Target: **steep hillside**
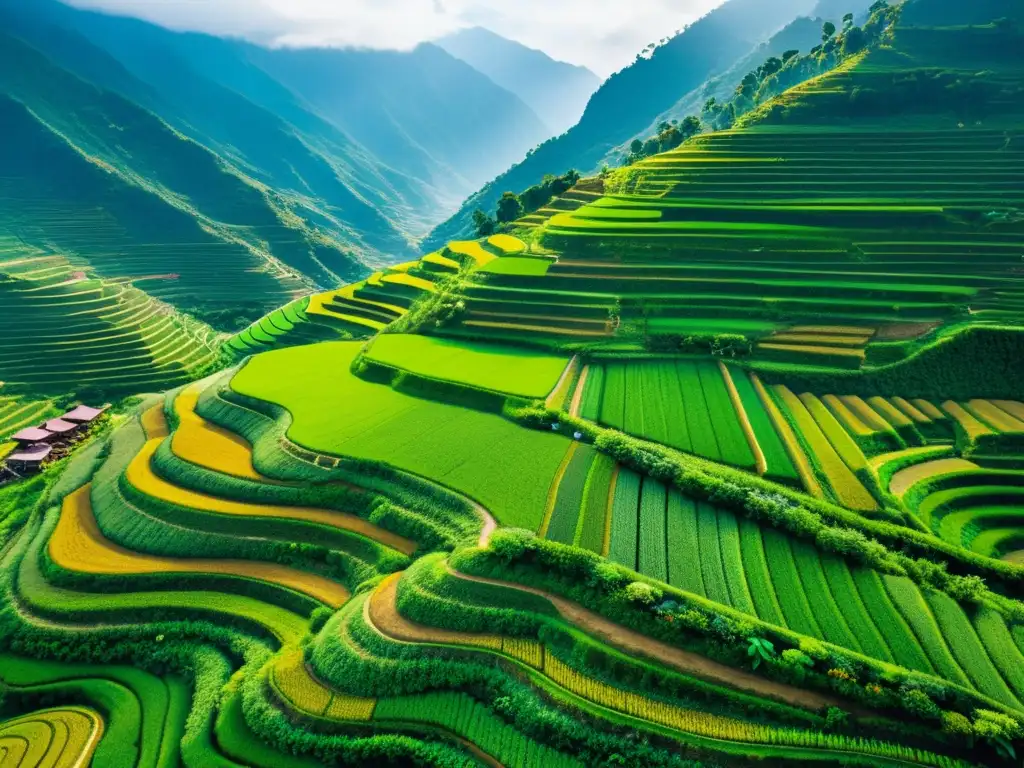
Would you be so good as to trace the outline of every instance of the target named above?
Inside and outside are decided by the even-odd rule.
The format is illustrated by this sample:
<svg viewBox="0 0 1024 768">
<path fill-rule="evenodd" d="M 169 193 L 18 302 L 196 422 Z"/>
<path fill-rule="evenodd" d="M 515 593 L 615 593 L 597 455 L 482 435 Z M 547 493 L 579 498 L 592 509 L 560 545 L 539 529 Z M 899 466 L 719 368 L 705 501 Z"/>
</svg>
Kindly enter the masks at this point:
<svg viewBox="0 0 1024 768">
<path fill-rule="evenodd" d="M 786 363 L 857 368 L 888 365 L 918 351 L 913 339 L 938 325 L 1018 323 L 1024 316 L 1024 290 L 1018 274 L 1022 169 L 1019 130 L 1024 89 L 1018 33 L 1013 27 L 931 28 L 902 25 L 890 46 L 886 32 L 872 50 L 859 52 L 833 72 L 795 88 L 744 117 L 734 129 L 696 137 L 679 148 L 609 175 L 599 192 L 553 205 L 530 236 L 540 254 L 560 254 L 558 260 L 537 270 L 490 268 L 492 274 L 466 285 L 463 333 L 500 333 L 504 337 L 616 339 L 652 345 L 652 337 L 682 338 L 700 328 L 709 333 L 738 332 L 760 340 L 756 355 Z M 819 57 L 850 45 L 865 33 L 857 27 L 824 48 Z M 869 22 L 876 35 L 890 22 L 880 13 Z M 850 339 L 815 327 L 855 328 Z M 993 381 L 993 395 L 1006 385 Z"/>
<path fill-rule="evenodd" d="M 326 118 L 390 165 L 422 179 L 441 190 L 455 189 L 456 183 L 474 188 L 549 135 L 541 121 L 517 96 L 497 86 L 480 72 L 434 45 L 424 44 L 407 53 L 341 49 L 264 49 L 245 47 L 245 55 Z"/>
<path fill-rule="evenodd" d="M 248 175 L 274 189 L 298 215 L 329 233 L 346 247 L 379 264 L 411 255 L 409 239 L 424 232 L 471 191 L 550 134 L 537 117 L 523 102 L 462 62 L 429 45 L 408 53 L 379 53 L 358 50 L 274 51 L 237 41 L 196 34 L 179 34 L 139 20 L 76 10 L 51 0 L 28 4 L 5 0 L 0 3 L 5 29 L 30 43 L 69 71 L 152 111 L 179 131 L 205 145 Z"/>
<path fill-rule="evenodd" d="M 459 196 L 547 134 L 537 117 L 520 101 L 467 66 L 429 45 L 406 53 L 345 49 L 271 49 L 205 35 L 174 33 L 138 20 L 65 11 L 62 18 L 110 53 L 139 78 L 152 86 L 188 123 L 228 151 L 236 145 L 251 165 L 271 170 L 285 189 L 304 191 L 299 179 L 290 179 L 268 149 L 302 159 L 300 147 L 340 169 L 339 178 L 357 194 L 371 200 L 406 229 L 423 229 L 422 220 L 451 205 L 451 198 Z M 294 134 L 301 144 L 291 148 L 273 135 L 275 130 Z M 486 131 L 486 117 L 511 127 L 507 132 Z M 308 170 L 314 191 L 325 181 L 315 167 Z M 437 125 L 453 115 L 461 117 L 442 133 Z M 481 157 L 484 144 L 490 146 L 493 157 Z M 463 101 L 462 95 L 471 94 L 480 106 Z M 356 222 L 356 229 L 373 229 Z"/>
<path fill-rule="evenodd" d="M 224 165 L 219 158 L 132 102 L 80 80 L 16 38 L 3 35 L 0 70 L 0 103 L 7 135 L 0 150 L 0 169 L 2 230 L 28 243 L 57 249 L 104 277 L 146 282 L 153 295 L 194 311 L 243 310 L 244 304 L 270 306 L 317 280 L 329 282 L 360 276 L 366 267 L 326 238 L 317 235 L 275 198 L 271 191 Z"/>
<path fill-rule="evenodd" d="M 157 115 L 174 128 L 219 153 L 222 159 L 286 196 L 288 205 L 367 257 L 407 248 L 407 240 L 395 226 L 417 205 L 427 204 L 417 183 L 393 173 L 394 182 L 386 182 L 379 164 L 347 137 L 299 106 L 297 98 L 258 70 L 229 55 L 214 56 L 234 45 L 216 38 L 179 35 L 136 20 L 76 11 L 50 0 L 34 4 L 0 3 L 5 29 L 33 46 L 66 70 L 99 87 L 115 93 Z M 211 54 L 190 59 L 175 49 L 189 41 Z M 264 106 L 239 84 L 248 82 L 252 92 L 277 95 L 278 100 Z M 380 212 L 387 207 L 396 213 L 391 219 Z"/>
<path fill-rule="evenodd" d="M 436 41 L 437 45 L 456 57 L 468 63 L 499 85 L 520 97 L 542 120 L 552 135 L 558 135 L 576 124 L 584 112 L 589 98 L 601 84 L 600 78 L 586 68 L 555 60 L 544 53 L 507 39 L 481 27 L 474 27 L 454 33 Z"/>
<path fill-rule="evenodd" d="M 691 116 L 700 116 L 703 106 L 708 100 L 729 101 L 746 74 L 757 69 L 770 57 L 782 57 L 786 52 L 795 50 L 805 53 L 821 42 L 822 18 L 800 17 L 776 33 L 767 41 L 759 45 L 722 73 L 711 78 L 683 96 L 666 111 L 660 114 L 639 132 L 605 155 L 601 164 L 614 168 L 620 165 L 629 152 L 628 145 L 636 137 L 643 141 L 659 132 L 658 126 L 665 122 L 685 119 Z"/>
<path fill-rule="evenodd" d="M 571 168 L 586 172 L 595 170 L 605 154 L 647 127 L 683 95 L 698 87 L 709 78 L 719 74 L 792 19 L 810 11 L 815 3 L 811 0 L 786 0 L 780 3 L 765 4 L 754 0 L 730 0 L 645 57 L 639 57 L 635 63 L 609 78 L 592 97 L 582 118 L 568 133 L 544 143 L 520 162 L 469 198 L 456 215 L 433 231 L 424 245 L 431 249 L 470 232 L 472 214 L 476 209 L 491 210 L 504 191 L 519 191 L 539 182 L 546 173 L 560 174 Z"/>
</svg>

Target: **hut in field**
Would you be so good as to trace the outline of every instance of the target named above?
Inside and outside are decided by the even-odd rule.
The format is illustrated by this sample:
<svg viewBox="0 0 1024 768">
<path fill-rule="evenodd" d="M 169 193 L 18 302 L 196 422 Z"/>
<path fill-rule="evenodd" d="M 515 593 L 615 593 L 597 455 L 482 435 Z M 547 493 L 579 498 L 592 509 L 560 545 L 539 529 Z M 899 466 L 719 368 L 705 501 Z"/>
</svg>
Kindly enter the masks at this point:
<svg viewBox="0 0 1024 768">
<path fill-rule="evenodd" d="M 43 426 L 43 429 L 53 434 L 59 439 L 63 439 L 71 436 L 79 429 L 81 425 L 73 422 L 58 418 L 47 421 Z"/>
<path fill-rule="evenodd" d="M 96 421 L 106 410 L 102 408 L 97 409 L 86 405 L 79 405 L 60 417 L 61 420 L 81 425 L 87 425 Z"/>
<path fill-rule="evenodd" d="M 28 427 L 18 432 L 9 439 L 23 446 L 39 443 L 46 443 L 54 439 L 55 435 L 51 432 L 45 429 L 38 427 Z"/>
<path fill-rule="evenodd" d="M 6 460 L 6 466 L 12 471 L 23 474 L 38 472 L 42 467 L 43 462 L 50 457 L 54 447 L 41 443 L 28 446 L 9 455 Z"/>
</svg>

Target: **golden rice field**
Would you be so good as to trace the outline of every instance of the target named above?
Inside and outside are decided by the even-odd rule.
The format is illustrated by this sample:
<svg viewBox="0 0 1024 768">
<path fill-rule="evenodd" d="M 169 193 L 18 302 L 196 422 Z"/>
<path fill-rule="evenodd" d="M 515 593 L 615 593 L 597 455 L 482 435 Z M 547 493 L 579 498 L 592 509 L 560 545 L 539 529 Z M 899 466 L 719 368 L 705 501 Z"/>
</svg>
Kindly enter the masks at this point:
<svg viewBox="0 0 1024 768">
<path fill-rule="evenodd" d="M 204 384 L 199 382 L 188 386 L 175 400 L 174 405 L 179 424 L 173 433 L 171 447 L 175 454 L 184 460 L 217 472 L 261 482 L 273 482 L 253 469 L 251 446 L 241 437 L 207 421 L 197 414 L 195 409 Z"/>
<path fill-rule="evenodd" d="M 127 468 L 124 476 L 132 486 L 149 496 L 169 503 L 207 512 L 244 517 L 272 517 L 309 522 L 350 531 L 377 541 L 405 554 L 411 554 L 418 547 L 414 542 L 385 530 L 353 514 L 311 507 L 289 506 L 237 502 L 212 496 L 175 485 L 156 475 L 151 468 L 152 456 L 169 433 L 161 405 L 145 411 L 142 421 L 149 439 Z"/>
<path fill-rule="evenodd" d="M 49 554 L 56 564 L 70 571 L 93 574 L 123 575 L 128 574 L 161 574 L 165 573 L 218 574 L 258 580 L 286 587 L 310 596 L 327 605 L 337 607 L 347 601 L 350 593 L 342 585 L 318 575 L 275 564 L 246 561 L 185 559 L 144 554 L 125 549 L 107 540 L 100 530 L 93 513 L 89 497 L 91 486 L 87 484 L 67 497 L 60 511 L 60 519 L 49 544 Z"/>
<path fill-rule="evenodd" d="M 76 706 L 42 710 L 8 720 L 0 723 L 0 764 L 6 768 L 80 768 L 90 764 L 94 752 L 104 732 L 104 722 L 100 715 L 92 709 Z"/>
</svg>

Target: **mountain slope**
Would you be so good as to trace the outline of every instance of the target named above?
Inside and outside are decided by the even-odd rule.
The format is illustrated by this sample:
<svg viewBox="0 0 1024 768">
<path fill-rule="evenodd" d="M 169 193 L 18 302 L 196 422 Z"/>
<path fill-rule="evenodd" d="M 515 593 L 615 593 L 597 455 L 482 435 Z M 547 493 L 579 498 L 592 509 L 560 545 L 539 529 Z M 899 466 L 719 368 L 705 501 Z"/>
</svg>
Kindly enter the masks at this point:
<svg viewBox="0 0 1024 768">
<path fill-rule="evenodd" d="M 691 115 L 699 115 L 704 104 L 711 98 L 727 102 L 734 94 L 737 85 L 749 71 L 755 70 L 771 56 L 781 57 L 786 51 L 795 50 L 805 52 L 821 42 L 822 19 L 800 17 L 775 34 L 766 42 L 759 45 L 731 66 L 724 72 L 710 79 L 685 95 L 669 109 L 660 114 L 643 129 L 629 139 L 638 138 L 644 140 L 658 133 L 658 126 L 665 121 L 682 120 Z M 628 140 L 604 156 L 602 163 L 616 168 L 628 153 Z"/>
<path fill-rule="evenodd" d="M 163 276 L 147 285 L 154 294 L 190 311 L 275 305 L 313 281 L 333 282 L 363 275 L 367 268 L 296 218 L 268 189 L 239 174 L 207 149 L 185 137 L 136 104 L 75 77 L 20 40 L 0 33 L 0 88 L 6 138 L 0 151 L 0 184 L 3 188 L 0 229 L 30 244 L 56 248 L 104 277 L 132 280 Z"/>
<path fill-rule="evenodd" d="M 503 340 L 604 339 L 662 351 L 690 351 L 687 333 L 744 333 L 757 343 L 751 351 L 773 376 L 839 366 L 865 372 L 820 380 L 862 394 L 882 385 L 888 395 L 1011 397 L 1014 383 L 1010 361 L 995 362 L 991 372 L 927 366 L 907 374 L 887 368 L 921 351 L 918 338 L 933 331 L 939 339 L 955 338 L 966 327 L 1024 324 L 1024 286 L 1019 275 L 1024 169 L 1020 127 L 1024 116 L 1024 62 L 1019 29 L 1012 25 L 954 26 L 977 15 L 932 3 L 903 18 L 889 8 L 796 61 L 839 62 L 830 72 L 790 89 L 742 117 L 732 129 L 699 135 L 678 148 L 610 173 L 589 197 L 555 201 L 530 237 L 536 250 L 552 263 L 493 265 L 486 279 L 469 281 L 461 298 L 465 310 L 452 332 L 470 336 L 499 335 Z M 984 357 L 987 341 L 979 340 L 972 353 Z M 940 19 L 942 27 L 919 24 L 922 18 Z"/>
<path fill-rule="evenodd" d="M 550 129 L 552 135 L 560 134 L 575 124 L 583 113 L 590 97 L 601 84 L 600 79 L 587 68 L 555 60 L 544 53 L 503 37 L 481 27 L 472 27 L 447 36 L 434 43 L 452 55 L 466 62 L 504 88 L 520 97 L 542 120 Z"/>
<path fill-rule="evenodd" d="M 254 102 L 230 83 L 224 86 L 206 75 L 229 71 L 225 61 L 208 61 L 198 67 L 174 50 L 174 45 L 189 38 L 131 19 L 75 11 L 58 3 L 42 0 L 38 5 L 24 6 L 0 1 L 4 28 L 30 43 L 66 69 L 104 89 L 113 91 L 158 115 L 178 130 L 216 151 L 257 180 L 291 195 L 291 204 L 357 251 L 369 255 L 407 249 L 407 240 L 379 210 L 386 206 L 399 211 L 410 206 L 401 197 L 402 187 L 375 200 L 365 193 L 382 174 L 378 163 L 337 130 L 320 121 L 324 131 L 303 134 L 280 116 Z M 224 41 L 208 38 L 214 48 L 223 47 Z M 290 96 L 267 76 L 265 82 Z M 352 183 L 354 179 L 366 180 L 362 190 Z M 417 185 L 409 179 L 405 187 L 413 189 Z"/>
<path fill-rule="evenodd" d="M 490 211 L 504 191 L 521 191 L 540 181 L 545 174 L 562 173 L 571 168 L 583 171 L 593 171 L 606 153 L 642 130 L 686 93 L 727 68 L 750 51 L 752 47 L 794 18 L 810 11 L 814 5 L 813 0 L 789 0 L 768 4 L 754 0 L 730 0 L 690 26 L 647 58 L 640 57 L 635 63 L 609 78 L 592 97 L 580 122 L 567 133 L 543 144 L 524 159 L 468 199 L 456 215 L 435 229 L 426 240 L 425 247 L 432 249 L 471 230 L 472 212 L 479 208 Z"/>
<path fill-rule="evenodd" d="M 409 240 L 435 224 L 465 196 L 550 133 L 522 101 L 464 63 L 430 45 L 406 53 L 357 50 L 270 50 L 236 40 L 175 32 L 135 19 L 77 10 L 51 0 L 26 5 L 15 0 L 0 0 L 4 29 L 24 39 L 75 74 L 139 103 L 185 134 L 206 145 L 251 176 L 285 196 L 301 217 L 307 218 L 371 261 L 392 262 L 411 255 Z M 100 63 L 96 47 L 108 60 Z"/>
<path fill-rule="evenodd" d="M 442 190 L 451 191 L 472 187 L 499 171 L 522 152 L 547 137 L 547 129 L 519 98 L 498 87 L 482 74 L 433 45 L 423 44 L 409 52 L 333 49 L 265 49 L 245 45 L 244 54 L 253 62 L 299 96 L 310 107 L 386 162 Z"/>
</svg>

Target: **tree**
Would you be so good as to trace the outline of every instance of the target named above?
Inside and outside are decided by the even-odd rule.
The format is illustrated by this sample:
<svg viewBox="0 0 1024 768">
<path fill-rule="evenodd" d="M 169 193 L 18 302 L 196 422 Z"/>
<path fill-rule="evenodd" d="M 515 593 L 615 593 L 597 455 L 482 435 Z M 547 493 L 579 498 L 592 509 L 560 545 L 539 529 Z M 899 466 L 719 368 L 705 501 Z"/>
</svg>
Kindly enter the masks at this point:
<svg viewBox="0 0 1024 768">
<path fill-rule="evenodd" d="M 497 222 L 483 211 L 478 209 L 473 212 L 473 221 L 477 237 L 489 237 L 495 233 L 497 226 Z"/>
<path fill-rule="evenodd" d="M 518 195 L 513 192 L 505 192 L 502 196 L 498 203 L 496 219 L 500 223 L 509 223 L 521 217 L 524 211 L 522 203 Z"/>
<path fill-rule="evenodd" d="M 799 50 L 795 49 L 791 49 L 783 52 L 782 59 L 783 63 L 788 63 L 790 60 L 799 55 Z"/>
<path fill-rule="evenodd" d="M 889 3 L 885 0 L 877 0 L 869 7 L 869 13 L 872 14 L 876 13 L 878 11 L 889 8 Z"/>
<path fill-rule="evenodd" d="M 826 21 L 822 28 L 822 41 L 827 42 L 834 35 L 836 31 L 836 27 L 834 23 L 830 21 Z"/>
<path fill-rule="evenodd" d="M 689 139 L 698 134 L 702 131 L 703 127 L 700 119 L 696 116 L 691 115 L 685 118 L 679 126 L 679 129 L 685 140 Z"/>
<path fill-rule="evenodd" d="M 843 18 L 843 28 L 848 29 L 853 26 L 854 18 L 854 13 L 846 13 Z"/>
<path fill-rule="evenodd" d="M 843 46 L 842 50 L 844 55 L 852 55 L 862 50 L 865 46 L 867 42 L 867 37 L 864 31 L 861 27 L 852 27 L 845 34 L 843 40 Z"/>
<path fill-rule="evenodd" d="M 775 74 L 781 70 L 783 65 L 783 61 L 776 57 L 769 57 L 759 69 L 762 80 Z"/>
<path fill-rule="evenodd" d="M 637 138 L 632 141 L 630 145 L 630 151 L 631 155 L 638 156 L 640 155 L 643 149 L 643 142 Z"/>
</svg>

